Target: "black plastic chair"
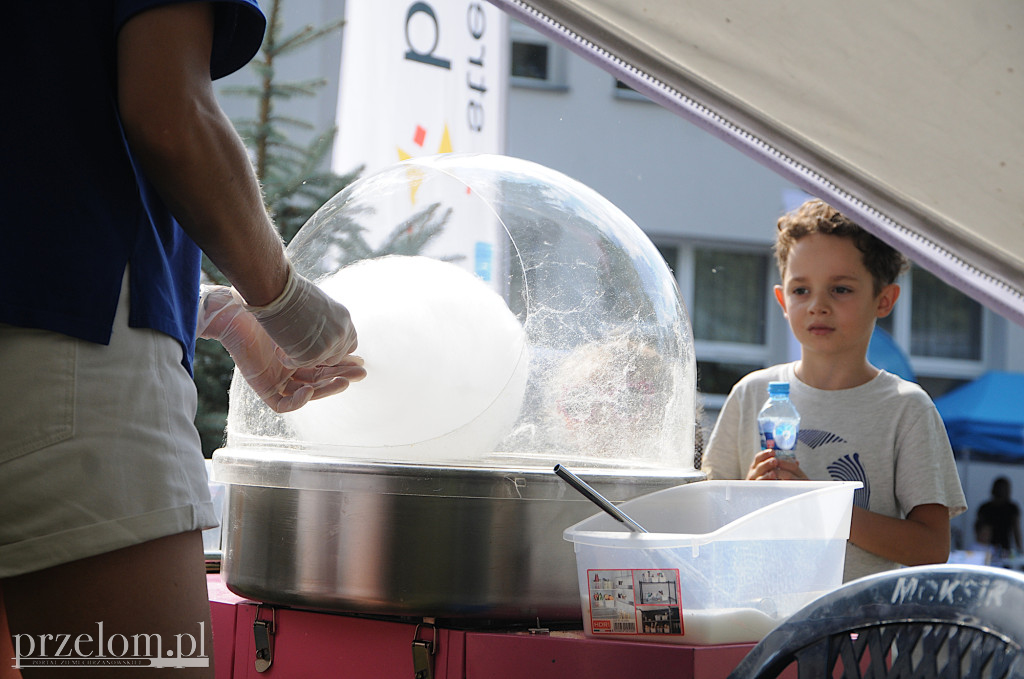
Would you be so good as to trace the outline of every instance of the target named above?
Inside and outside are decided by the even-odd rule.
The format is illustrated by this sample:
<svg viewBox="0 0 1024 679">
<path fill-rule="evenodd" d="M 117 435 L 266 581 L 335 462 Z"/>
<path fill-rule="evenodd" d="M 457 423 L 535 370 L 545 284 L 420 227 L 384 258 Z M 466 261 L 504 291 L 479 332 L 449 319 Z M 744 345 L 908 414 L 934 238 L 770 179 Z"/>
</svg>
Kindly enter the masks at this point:
<svg viewBox="0 0 1024 679">
<path fill-rule="evenodd" d="M 1024 679 L 1024 574 L 993 567 L 942 564 L 899 569 L 852 581 L 810 603 L 774 629 L 755 646 L 731 674 L 729 679 L 767 679 L 777 677 L 795 663 L 799 679 L 969 679 Z"/>
</svg>

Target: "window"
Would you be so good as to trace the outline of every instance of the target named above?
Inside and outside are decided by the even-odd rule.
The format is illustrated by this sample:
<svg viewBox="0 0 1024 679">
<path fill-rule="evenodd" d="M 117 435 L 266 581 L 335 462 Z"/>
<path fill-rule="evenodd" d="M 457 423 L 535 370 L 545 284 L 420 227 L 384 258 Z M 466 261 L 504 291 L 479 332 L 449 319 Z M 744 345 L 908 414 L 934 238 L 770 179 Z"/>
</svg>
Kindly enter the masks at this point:
<svg viewBox="0 0 1024 679">
<path fill-rule="evenodd" d="M 911 297 L 910 346 L 912 355 L 952 359 L 980 360 L 982 340 L 982 306 L 923 269 L 916 267 L 911 272 Z"/>
<path fill-rule="evenodd" d="M 540 34 L 520 23 L 514 21 L 510 23 L 509 32 L 511 40 L 511 72 L 510 84 L 517 87 L 544 89 L 563 90 L 567 88 L 566 73 L 566 64 L 567 60 L 565 50 Z"/>
<path fill-rule="evenodd" d="M 711 246 L 660 243 L 657 247 L 676 275 L 690 318 L 698 361 L 698 389 L 704 397 L 706 406 L 718 407 L 736 382 L 748 373 L 769 364 L 768 332 L 769 256 L 764 251 Z"/>
<path fill-rule="evenodd" d="M 697 360 L 698 378 L 698 390 L 703 394 L 727 395 L 734 385 L 743 377 L 749 373 L 765 367 L 762 363 L 734 363 L 718 361 L 709 361 Z"/>
<path fill-rule="evenodd" d="M 715 249 L 696 248 L 694 252 L 694 295 L 692 324 L 695 340 L 723 341 L 762 345 L 765 341 L 765 293 L 767 282 L 767 257 L 763 255 Z"/>
<path fill-rule="evenodd" d="M 549 80 L 549 45 L 523 42 L 512 42 L 512 70 L 511 75 L 516 78 L 530 78 L 540 80 Z"/>
<path fill-rule="evenodd" d="M 625 100 L 642 101 L 650 101 L 646 96 L 637 91 L 621 80 L 615 79 L 615 86 L 614 93 L 616 98 Z"/>
<path fill-rule="evenodd" d="M 984 370 L 984 353 L 987 316 L 981 305 L 919 266 L 915 266 L 899 280 L 901 293 L 892 315 L 878 321 L 879 326 L 888 331 L 909 354 L 917 380 L 933 398 L 940 396 L 951 388 L 976 377 Z"/>
</svg>

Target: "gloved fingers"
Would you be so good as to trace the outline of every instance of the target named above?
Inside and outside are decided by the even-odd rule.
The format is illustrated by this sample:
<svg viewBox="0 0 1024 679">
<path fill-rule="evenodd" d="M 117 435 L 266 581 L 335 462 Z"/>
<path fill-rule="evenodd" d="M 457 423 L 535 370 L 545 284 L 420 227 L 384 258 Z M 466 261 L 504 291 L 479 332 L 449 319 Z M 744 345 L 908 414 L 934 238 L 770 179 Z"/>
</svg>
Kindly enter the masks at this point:
<svg viewBox="0 0 1024 679">
<path fill-rule="evenodd" d="M 350 352 L 356 349 L 354 342 L 351 348 L 340 351 L 328 356 L 315 365 L 320 366 L 339 366 L 353 363 L 351 360 L 352 355 Z M 362 358 L 360 361 L 359 365 L 361 365 Z"/>
<path fill-rule="evenodd" d="M 343 379 L 347 383 L 360 381 L 367 375 L 364 368 L 351 366 L 343 368 L 317 369 L 301 369 L 294 372 L 277 386 L 277 391 L 286 397 L 303 386 L 310 386 L 316 391 L 333 384 L 339 379 Z"/>
<path fill-rule="evenodd" d="M 365 361 L 360 357 L 356 355 L 348 353 L 328 357 L 322 362 L 315 364 L 296 365 L 279 346 L 276 352 L 277 358 L 282 364 L 296 370 L 308 371 L 328 367 L 340 367 L 363 366 Z"/>
<path fill-rule="evenodd" d="M 264 402 L 276 412 L 288 412 L 298 409 L 314 398 L 321 398 L 338 393 L 366 376 L 362 358 L 350 353 L 357 345 L 356 334 L 346 309 L 307 280 L 291 273 L 284 293 L 269 306 L 256 309 L 246 306 L 235 289 L 219 286 L 205 291 L 200 312 L 206 337 L 217 339 L 227 348 L 242 376 Z"/>
<path fill-rule="evenodd" d="M 286 395 L 278 393 L 272 393 L 261 396 L 262 400 L 272 409 L 276 412 L 281 413 L 291 412 L 300 408 L 310 401 L 313 397 L 315 390 L 309 385 L 303 385 L 290 394 Z"/>
<path fill-rule="evenodd" d="M 338 351 L 320 358 L 314 359 L 315 362 L 311 362 L 298 360 L 291 356 L 282 347 L 277 347 L 276 353 L 277 359 L 283 365 L 291 369 L 315 368 L 320 367 L 332 367 L 349 364 L 348 357 L 352 354 L 349 354 L 345 351 Z"/>
<path fill-rule="evenodd" d="M 280 386 L 280 390 L 260 394 L 261 399 L 276 412 L 281 413 L 291 412 L 300 408 L 310 401 L 333 395 L 346 390 L 351 383 L 347 378 L 339 376 L 316 384 L 301 383 L 291 380 Z"/>
<path fill-rule="evenodd" d="M 311 400 L 316 392 L 316 386 L 311 384 L 291 379 L 287 371 L 282 372 L 269 365 L 261 374 L 246 374 L 243 370 L 242 375 L 253 390 L 266 405 L 276 412 L 281 413 L 293 411 L 301 407 Z"/>
<path fill-rule="evenodd" d="M 257 307 L 246 305 L 245 309 L 251 312 L 280 349 L 280 360 L 285 366 L 293 368 L 318 365 L 334 365 L 357 348 L 357 337 L 348 310 L 309 280 L 296 273 L 289 262 L 288 280 L 280 296 L 265 306 Z"/>
<path fill-rule="evenodd" d="M 228 325 L 243 309 L 232 294 L 231 289 L 225 286 L 213 285 L 202 285 L 200 291 L 200 302 L 198 308 L 196 332 L 196 338 L 215 339 L 220 339 Z"/>
<path fill-rule="evenodd" d="M 336 377 L 343 377 L 352 382 L 358 382 L 365 378 L 367 370 L 360 364 L 343 364 L 335 366 L 319 366 L 296 369 L 291 377 L 297 381 L 315 385 L 332 379 Z"/>
<path fill-rule="evenodd" d="M 315 400 L 334 395 L 346 390 L 350 385 L 350 380 L 344 377 L 336 377 L 330 381 L 314 389 L 311 400 Z"/>
<path fill-rule="evenodd" d="M 363 380 L 367 375 L 366 369 L 361 365 L 342 365 L 336 366 L 337 370 L 336 375 L 345 378 L 351 382 L 358 382 Z"/>
<path fill-rule="evenodd" d="M 349 325 L 347 330 L 343 331 L 329 346 L 325 342 L 335 330 L 325 326 L 319 330 L 320 335 L 312 335 L 316 330 L 311 330 L 308 338 L 310 346 L 308 349 L 299 349 L 278 345 L 278 359 L 286 366 L 293 368 L 340 365 L 350 361 L 351 352 L 357 348 L 357 342 L 355 330 Z M 266 330 L 267 325 L 263 324 Z"/>
<path fill-rule="evenodd" d="M 273 353 L 266 355 L 250 355 L 248 361 L 241 363 L 235 358 L 242 375 L 261 399 L 276 412 L 283 413 L 298 409 L 311 400 L 325 397 L 344 391 L 351 383 L 362 380 L 367 374 L 363 365 L 349 365 L 288 369 L 276 361 Z"/>
</svg>

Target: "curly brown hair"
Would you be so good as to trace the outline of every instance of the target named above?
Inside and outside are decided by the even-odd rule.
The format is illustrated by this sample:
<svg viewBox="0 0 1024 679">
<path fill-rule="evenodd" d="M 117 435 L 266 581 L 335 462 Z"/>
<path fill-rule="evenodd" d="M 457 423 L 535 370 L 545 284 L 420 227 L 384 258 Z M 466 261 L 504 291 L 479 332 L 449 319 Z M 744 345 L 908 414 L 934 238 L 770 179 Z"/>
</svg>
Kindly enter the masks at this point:
<svg viewBox="0 0 1024 679">
<path fill-rule="evenodd" d="M 874 295 L 879 294 L 884 286 L 894 283 L 898 276 L 909 267 L 908 260 L 899 252 L 863 229 L 834 208 L 819 199 L 810 199 L 795 210 L 780 217 L 777 223 L 777 235 L 774 251 L 780 278 L 784 278 L 790 253 L 795 243 L 805 236 L 814 233 L 818 233 L 850 239 L 861 253 L 865 267 L 872 276 L 874 283 Z"/>
</svg>

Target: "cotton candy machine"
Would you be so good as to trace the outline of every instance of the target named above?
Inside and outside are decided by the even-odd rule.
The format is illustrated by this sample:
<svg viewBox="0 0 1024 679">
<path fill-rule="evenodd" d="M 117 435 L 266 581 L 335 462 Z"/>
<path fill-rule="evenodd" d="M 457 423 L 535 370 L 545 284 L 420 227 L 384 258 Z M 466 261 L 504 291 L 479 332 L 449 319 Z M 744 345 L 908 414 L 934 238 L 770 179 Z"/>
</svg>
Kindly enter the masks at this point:
<svg viewBox="0 0 1024 679">
<path fill-rule="evenodd" d="M 369 376 L 351 389 L 284 416 L 273 413 L 237 375 L 231 386 L 227 444 L 214 455 L 214 476 L 227 485 L 222 572 L 228 587 L 242 595 L 272 603 L 366 613 L 480 620 L 575 620 L 580 618 L 574 552 L 562 539 L 563 529 L 593 514 L 596 508 L 551 472 L 556 462 L 570 467 L 613 502 L 704 478 L 694 469 L 695 365 L 689 325 L 673 276 L 652 243 L 626 215 L 589 188 L 557 172 L 528 162 L 501 156 L 450 154 L 405 162 L 355 182 L 320 208 L 287 248 L 296 268 L 350 308 Z"/>
</svg>

